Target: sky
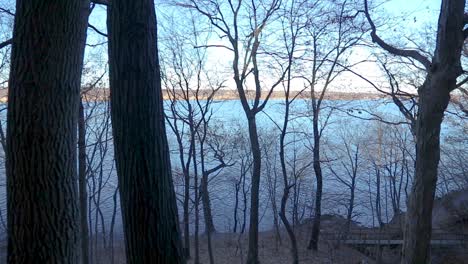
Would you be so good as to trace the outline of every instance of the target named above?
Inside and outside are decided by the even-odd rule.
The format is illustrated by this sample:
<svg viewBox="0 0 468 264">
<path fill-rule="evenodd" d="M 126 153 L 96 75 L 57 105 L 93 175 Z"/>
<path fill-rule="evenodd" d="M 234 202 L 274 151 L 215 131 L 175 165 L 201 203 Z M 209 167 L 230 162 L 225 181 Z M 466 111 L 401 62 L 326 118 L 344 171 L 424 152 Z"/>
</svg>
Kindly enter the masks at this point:
<svg viewBox="0 0 468 264">
<path fill-rule="evenodd" d="M 379 30 L 382 37 L 391 43 L 396 40 L 400 43 L 406 43 L 412 45 L 406 41 L 405 37 L 409 37 L 422 30 L 434 31 L 437 24 L 438 12 L 441 0 L 388 0 L 378 6 L 375 12 L 375 22 L 382 26 Z M 99 76 L 107 71 L 107 55 L 106 38 L 97 34 L 91 29 L 89 29 L 85 59 L 85 65 L 86 73 L 83 79 L 84 84 L 92 82 Z M 232 53 L 228 50 L 217 48 L 211 48 L 208 52 L 208 64 L 214 69 L 229 66 L 229 60 L 232 60 Z M 89 19 L 90 23 L 101 31 L 106 33 L 106 10 L 104 6 L 97 5 Z M 176 13 L 179 11 L 168 4 L 168 0 L 155 1 L 160 29 L 163 24 L 168 22 L 163 19 L 170 13 Z M 380 72 L 376 65 L 366 64 L 358 67 L 359 71 L 377 77 Z M 369 87 L 363 88 L 367 84 L 363 83 L 354 76 L 348 76 L 344 82 L 353 83 L 352 89 L 363 90 L 369 90 Z M 10 0 L 0 0 L 0 7 L 14 10 L 14 1 Z M 372 51 L 366 49 L 356 51 L 356 56 L 368 56 Z M 7 19 L 1 19 L 0 32 L 6 32 Z M 222 43 L 216 35 L 212 35 L 209 43 Z M 381 0 L 375 1 L 369 0 L 371 6 L 384 2 Z M 228 87 L 232 87 L 232 79 L 228 76 Z M 386 20 L 378 19 L 385 13 Z M 9 34 L 3 33 L 0 37 L 4 37 Z"/>
</svg>

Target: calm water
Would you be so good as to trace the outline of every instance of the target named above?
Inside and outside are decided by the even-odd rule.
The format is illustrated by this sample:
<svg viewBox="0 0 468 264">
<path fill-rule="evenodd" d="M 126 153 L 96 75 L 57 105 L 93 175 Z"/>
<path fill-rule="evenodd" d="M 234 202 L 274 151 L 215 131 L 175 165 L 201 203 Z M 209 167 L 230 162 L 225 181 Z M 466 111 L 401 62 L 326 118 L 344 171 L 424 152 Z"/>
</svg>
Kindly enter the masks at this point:
<svg viewBox="0 0 468 264">
<path fill-rule="evenodd" d="M 329 161 L 323 164 L 324 183 L 323 212 L 345 215 L 349 189 L 331 174 L 330 165 L 339 175 L 346 175 L 346 169 L 339 164 L 347 158 L 338 151 L 343 149 L 343 137 L 352 142 L 360 142 L 362 156 L 373 156 L 365 149 L 375 136 L 377 122 L 363 120 L 351 117 L 349 114 L 367 118 L 372 117 L 364 111 L 355 110 L 351 112 L 345 109 L 366 109 L 385 116 L 386 120 L 402 120 L 398 110 L 391 102 L 383 100 L 360 100 L 358 101 L 325 101 L 321 116 L 322 120 L 327 119 L 327 125 L 323 132 L 323 158 Z M 246 158 L 248 152 L 242 151 L 249 141 L 239 141 L 238 137 L 247 139 L 247 130 L 245 118 L 240 102 L 236 100 L 215 102 L 212 106 L 211 124 L 215 133 L 223 135 L 222 141 L 236 151 L 226 151 L 231 162 L 238 161 L 233 166 L 225 169 L 210 180 L 210 192 L 215 225 L 218 231 L 227 232 L 232 229 L 234 222 L 234 207 L 235 183 L 240 174 L 240 158 Z M 262 146 L 269 146 L 263 154 L 263 169 L 261 182 L 260 209 L 260 230 L 272 229 L 273 215 L 271 199 L 272 189 L 276 186 L 276 201 L 279 207 L 283 187 L 279 160 L 276 154 L 279 131 L 277 125 L 281 126 L 284 110 L 281 100 L 272 100 L 257 118 Z M 94 155 L 105 156 L 103 170 L 98 169 L 98 161 L 95 162 L 92 171 L 94 178 L 89 180 L 90 191 L 102 188 L 101 197 L 94 196 L 91 202 L 92 227 L 94 231 L 96 217 L 100 218 L 96 205 L 98 199 L 106 231 L 108 230 L 111 216 L 114 209 L 113 196 L 117 185 L 115 168 L 113 162 L 113 149 L 111 141 L 106 150 L 100 149 Z M 306 100 L 298 100 L 294 103 L 291 118 L 290 129 L 296 131 L 287 135 L 287 158 L 291 174 L 295 159 L 296 171 L 311 162 L 311 121 L 307 114 L 309 106 Z M 369 199 L 374 199 L 369 194 L 369 181 L 372 194 L 375 180 L 373 169 L 368 162 L 362 158 L 359 163 L 356 197 L 355 220 L 367 225 L 373 225 Z M 296 191 L 300 217 L 306 218 L 311 217 L 314 193 L 314 174 L 310 166 L 300 173 L 300 183 Z M 171 161 L 174 172 L 174 180 L 179 201 L 183 199 L 183 189 L 175 135 L 168 125 L 167 128 L 168 138 L 171 150 Z M 102 130 L 100 126 L 104 121 L 106 104 L 102 103 L 92 110 L 88 109 L 88 113 L 92 113 L 94 117 L 90 119 L 90 131 L 88 131 L 88 146 L 96 139 Z M 0 202 L 1 220 L 6 224 L 6 200 L 4 167 L 2 162 L 0 169 Z M 449 122 L 444 122 L 443 135 L 459 132 L 459 127 Z M 116 234 L 122 233 L 121 224 L 120 209 L 117 201 Z M 390 200 L 383 203 L 389 219 L 391 218 Z M 242 223 L 242 196 L 238 214 L 240 223 Z M 208 153 L 208 168 L 216 164 L 211 161 L 212 154 Z M 4 226 L 0 223 L 0 238 L 5 236 Z M 402 133 L 408 133 L 407 126 L 401 126 Z M 250 179 L 247 179 L 246 189 L 250 189 Z M 101 231 L 102 223 L 98 221 L 97 227 Z M 201 223 L 203 227 L 203 213 L 200 212 Z M 401 200 L 403 209 L 405 199 L 404 194 Z M 294 198 L 291 192 L 289 206 Z M 463 147 L 466 153 L 468 142 Z M 106 137 L 111 138 L 110 129 Z M 179 212 L 183 208 L 179 202 Z M 90 146 L 88 155 L 92 155 Z M 236 138 L 232 143 L 229 138 Z M 195 212 L 191 211 L 192 220 Z M 332 110 L 330 117 L 326 118 Z"/>
</svg>

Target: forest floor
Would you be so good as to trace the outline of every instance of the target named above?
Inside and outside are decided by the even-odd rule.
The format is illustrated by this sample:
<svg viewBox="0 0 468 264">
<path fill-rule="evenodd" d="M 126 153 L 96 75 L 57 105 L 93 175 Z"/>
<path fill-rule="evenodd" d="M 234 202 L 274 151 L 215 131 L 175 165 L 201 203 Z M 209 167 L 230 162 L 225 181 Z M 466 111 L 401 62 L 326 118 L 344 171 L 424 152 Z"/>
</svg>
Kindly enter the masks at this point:
<svg viewBox="0 0 468 264">
<path fill-rule="evenodd" d="M 325 242 L 319 244 L 319 248 L 317 252 L 307 249 L 308 238 L 304 235 L 300 233 L 297 237 L 298 238 L 299 260 L 300 263 L 308 263 L 326 264 L 330 263 L 342 264 L 375 263 L 375 261 L 356 250 L 345 246 L 335 248 L 331 245 Z M 246 259 L 248 246 L 248 233 L 242 235 L 230 233 L 218 233 L 212 235 L 212 240 L 214 256 L 214 263 L 219 264 L 244 264 Z M 278 244 L 274 232 L 259 232 L 259 255 L 260 263 L 265 264 L 279 264 L 292 263 L 289 244 L 289 239 L 286 233 L 281 233 L 282 244 Z M 210 263 L 208 253 L 207 239 L 206 235 L 200 235 L 200 263 Z M 125 264 L 125 259 L 123 245 L 118 243 L 115 250 L 115 264 Z M 106 252 L 102 252 L 99 263 L 109 263 L 109 256 Z M 193 238 L 191 251 L 192 257 L 188 262 L 190 264 L 194 263 L 194 255 Z"/>
<path fill-rule="evenodd" d="M 299 253 L 299 263 L 310 264 L 368 264 L 377 263 L 375 259 L 378 253 L 378 247 L 373 247 L 358 248 L 345 245 L 337 246 L 335 242 L 320 240 L 318 251 L 307 250 L 307 247 L 311 232 L 311 221 L 306 221 L 302 224 L 297 226 L 295 231 L 296 235 Z M 248 233 L 241 234 L 237 233 L 216 233 L 212 235 L 212 241 L 214 257 L 214 263 L 219 264 L 244 264 L 246 259 L 248 247 Z M 259 233 L 259 259 L 261 264 L 285 264 L 292 263 L 291 259 L 289 238 L 285 230 L 280 229 L 281 244 L 277 237 L 276 232 L 273 230 Z M 468 264 L 468 253 L 463 253 L 459 250 L 466 251 L 466 249 L 454 248 L 438 248 L 432 250 L 432 264 Z M 344 218 L 338 216 L 324 215 L 322 218 L 322 232 L 338 232 L 344 225 Z M 391 264 L 400 262 L 400 255 L 401 247 L 383 247 L 382 256 L 382 264 Z M 206 264 L 210 263 L 209 259 L 207 241 L 207 236 L 203 234 L 199 236 L 200 252 L 200 263 Z M 125 264 L 125 259 L 123 241 L 116 241 L 114 255 L 116 264 Z M 99 254 L 101 260 L 97 263 L 109 263 L 110 255 L 104 251 Z M 194 264 L 194 240 L 192 236 L 191 258 L 187 263 Z M 352 224 L 352 227 L 358 228 L 357 224 Z"/>
<path fill-rule="evenodd" d="M 325 241 L 320 242 L 318 251 L 307 250 L 310 232 L 297 232 L 297 240 L 299 255 L 299 263 L 337 263 L 349 264 L 368 263 L 375 263 L 372 260 L 357 250 L 344 246 L 337 248 Z M 214 259 L 216 264 L 240 264 L 245 263 L 248 247 L 248 234 L 240 236 L 237 234 L 215 234 L 213 238 L 213 245 Z M 259 257 L 260 263 L 268 263 L 275 264 L 292 263 L 289 239 L 286 232 L 280 232 L 281 240 L 281 244 L 276 238 L 275 232 L 269 231 L 259 233 Z M 206 239 L 206 235 L 203 235 L 200 250 L 200 255 L 201 263 L 209 263 L 208 253 Z M 193 261 L 188 262 L 193 264 Z"/>
<path fill-rule="evenodd" d="M 305 224 L 300 226 L 296 229 L 300 263 L 317 264 L 333 263 L 340 264 L 375 263 L 372 259 L 355 249 L 344 246 L 337 248 L 325 241 L 320 242 L 318 251 L 306 250 L 310 235 L 310 224 Z M 218 233 L 212 234 L 212 241 L 214 256 L 214 262 L 217 264 L 244 264 L 247 255 L 248 243 L 248 232 L 243 234 L 235 233 Z M 259 232 L 259 255 L 260 263 L 265 264 L 278 264 L 291 263 L 291 256 L 290 251 L 289 238 L 284 230 L 280 231 L 281 242 L 277 239 L 276 232 L 272 231 Z M 93 252 L 95 263 L 104 264 L 114 263 L 117 264 L 125 264 L 125 252 L 123 240 L 117 238 L 114 242 L 114 261 L 112 261 L 112 255 L 110 250 L 98 246 L 99 250 Z M 203 234 L 199 236 L 200 246 L 200 263 L 207 264 L 209 263 L 207 240 L 207 236 Z M 6 239 L 0 242 L 0 263 L 6 263 Z M 192 236 L 192 246 L 191 251 L 192 257 L 187 263 L 194 263 L 194 240 Z"/>
<path fill-rule="evenodd" d="M 377 247 L 358 248 L 344 245 L 338 246 L 334 243 L 321 238 L 318 251 L 306 250 L 311 232 L 311 221 L 307 220 L 295 228 L 299 253 L 299 263 L 324 264 L 332 263 L 341 264 L 376 263 Z M 433 213 L 433 224 L 434 228 L 457 232 L 468 230 L 468 190 L 464 190 L 451 193 L 436 200 Z M 211 236 L 214 255 L 214 264 L 245 264 L 248 246 L 248 233 L 216 233 Z M 280 240 L 274 230 L 259 233 L 259 258 L 261 264 L 286 264 L 291 262 L 289 239 L 284 229 L 280 229 Z M 113 262 L 111 251 L 99 245 L 93 245 L 93 263 L 106 264 L 110 263 L 125 264 L 125 254 L 123 236 L 116 236 L 114 241 Z M 468 264 L 468 244 L 462 248 L 450 247 L 432 249 L 432 264 Z M 339 232 L 345 225 L 345 219 L 339 216 L 329 215 L 323 215 L 321 221 L 321 230 L 325 233 Z M 399 259 L 401 247 L 383 247 L 382 258 L 384 264 L 399 263 Z M 207 242 L 207 236 L 203 234 L 199 236 L 200 246 L 200 263 L 207 264 L 209 260 Z M 6 263 L 6 234 L 0 234 L 0 263 Z M 400 221 L 405 218 L 404 214 L 393 219 L 386 227 L 391 228 L 403 225 Z M 188 263 L 193 263 L 194 249 L 194 240 L 192 236 L 192 257 Z M 352 223 L 351 228 L 359 228 L 365 230 L 356 223 Z"/>
<path fill-rule="evenodd" d="M 296 232 L 299 255 L 299 263 L 322 264 L 334 263 L 341 264 L 375 263 L 373 259 L 353 248 L 345 246 L 336 247 L 326 241 L 320 241 L 318 251 L 307 250 L 307 247 L 310 236 L 310 224 L 305 224 L 297 227 Z M 245 263 L 248 247 L 248 232 L 243 234 L 235 233 L 218 233 L 212 234 L 212 241 L 214 256 L 214 263 L 219 264 L 241 264 Z M 259 233 L 259 259 L 261 264 L 283 264 L 292 263 L 291 259 L 289 238 L 287 234 L 284 230 L 280 230 L 281 244 L 277 237 L 276 232 L 273 230 Z M 200 246 L 200 263 L 209 263 L 207 236 L 203 234 L 199 236 Z M 125 260 L 123 244 L 116 242 L 114 255 L 116 264 L 124 264 Z M 102 260 L 98 263 L 109 263 L 109 255 L 105 252 L 101 252 Z M 194 240 L 192 236 L 192 245 L 191 252 L 192 258 L 187 262 L 190 264 L 194 263 Z"/>
<path fill-rule="evenodd" d="M 377 248 L 373 247 L 363 248 L 358 249 L 354 247 L 343 245 L 339 246 L 324 239 L 320 240 L 318 251 L 307 250 L 307 247 L 311 231 L 311 221 L 307 221 L 296 228 L 296 234 L 299 253 L 299 263 L 310 264 L 370 264 L 377 263 L 374 258 L 377 254 Z M 216 233 L 212 235 L 212 241 L 214 256 L 214 263 L 219 264 L 244 264 L 246 259 L 248 246 L 248 233 L 241 234 L 237 233 Z M 261 264 L 285 264 L 292 263 L 291 259 L 289 238 L 284 230 L 280 230 L 281 244 L 278 239 L 275 230 L 259 232 L 259 259 Z M 113 261 L 111 251 L 100 246 L 97 246 L 98 250 L 93 250 L 92 255 L 93 263 L 100 264 L 125 264 L 125 253 L 123 239 L 116 238 L 114 242 Z M 460 249 L 440 248 L 432 252 L 433 258 L 431 263 L 436 264 L 468 264 L 468 252 L 460 255 Z M 327 232 L 336 231 L 343 227 L 343 218 L 328 215 L 323 217 L 322 224 L 322 231 Z M 385 247 L 382 253 L 382 264 L 399 263 L 400 247 L 392 248 Z M 206 264 L 210 263 L 209 260 L 207 242 L 207 236 L 203 234 L 199 236 L 200 244 L 200 263 Z M 6 263 L 6 242 L 3 238 L 0 242 L 0 263 Z M 192 236 L 192 246 L 191 251 L 192 257 L 187 263 L 194 264 L 194 240 Z"/>
</svg>

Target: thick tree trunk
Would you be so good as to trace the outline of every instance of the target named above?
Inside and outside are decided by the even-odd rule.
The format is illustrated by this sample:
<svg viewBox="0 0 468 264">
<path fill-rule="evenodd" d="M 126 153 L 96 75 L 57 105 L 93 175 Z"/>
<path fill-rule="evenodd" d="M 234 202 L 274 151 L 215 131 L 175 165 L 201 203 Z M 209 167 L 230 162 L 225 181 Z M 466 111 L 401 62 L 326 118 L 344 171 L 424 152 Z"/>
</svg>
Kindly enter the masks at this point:
<svg viewBox="0 0 468 264">
<path fill-rule="evenodd" d="M 465 24 L 464 17 L 465 0 L 443 0 L 439 18 L 436 48 L 432 63 L 424 84 L 419 90 L 419 108 L 416 127 L 416 151 L 415 174 L 411 193 L 408 204 L 408 210 L 405 223 L 405 230 L 402 261 L 403 264 L 426 263 L 430 262 L 430 243 L 432 224 L 432 210 L 437 179 L 437 171 L 440 158 L 440 132 L 442 120 L 450 98 L 450 93 L 456 86 L 456 79 L 462 72 L 460 58 L 465 36 L 463 30 Z"/>
<path fill-rule="evenodd" d="M 79 156 L 78 161 L 78 166 L 79 200 L 80 214 L 81 236 L 82 262 L 82 264 L 89 264 L 89 238 L 88 215 L 87 213 L 88 207 L 87 178 L 86 177 L 86 126 L 84 108 L 82 98 L 79 105 L 78 132 L 78 152 Z"/>
<path fill-rule="evenodd" d="M 428 263 L 431 233 L 432 229 L 431 224 L 432 209 L 437 179 L 437 169 L 440 156 L 440 149 L 439 140 L 441 124 L 444 110 L 448 103 L 449 95 L 447 90 L 444 95 L 438 95 L 433 102 L 434 104 L 429 106 L 423 101 L 428 99 L 424 93 L 420 94 L 420 111 L 418 120 L 417 145 L 416 172 L 409 201 L 405 227 L 404 259 L 403 263 Z"/>
<path fill-rule="evenodd" d="M 172 179 L 168 145 L 164 120 L 160 73 L 158 58 L 156 20 L 154 2 L 150 0 L 136 0 L 132 1 L 114 0 L 108 8 L 109 55 L 109 71 L 111 94 L 111 109 L 116 161 L 126 247 L 127 263 L 185 263 L 179 231 L 178 213 Z"/>
<path fill-rule="evenodd" d="M 77 157 L 76 152 L 79 93 L 85 41 L 89 2 L 79 0 L 31 1 L 17 0 L 13 37 L 9 85 L 7 137 L 7 199 L 8 221 L 8 263 L 79 263 L 81 255 L 77 180 Z"/>
<path fill-rule="evenodd" d="M 440 158 L 440 131 L 443 118 L 444 112 L 449 102 L 449 89 L 446 87 L 453 87 L 455 84 L 454 80 L 448 80 L 446 72 L 435 72 L 429 76 L 420 92 L 419 110 L 417 124 L 416 162 L 415 169 L 415 176 L 413 182 L 412 191 L 408 203 L 408 210 L 405 225 L 405 235 L 403 257 L 402 263 L 428 263 L 430 255 L 430 242 L 432 226 L 432 210 L 437 180 L 437 171 Z"/>
<path fill-rule="evenodd" d="M 255 114 L 251 113 L 247 115 L 249 130 L 249 135 L 251 147 L 251 151 L 253 159 L 253 167 L 251 183 L 251 199 L 249 231 L 249 244 L 247 260 L 247 264 L 258 264 L 258 232 L 259 210 L 259 193 L 261 170 L 261 152 L 258 138 L 257 127 L 255 116 Z"/>
</svg>

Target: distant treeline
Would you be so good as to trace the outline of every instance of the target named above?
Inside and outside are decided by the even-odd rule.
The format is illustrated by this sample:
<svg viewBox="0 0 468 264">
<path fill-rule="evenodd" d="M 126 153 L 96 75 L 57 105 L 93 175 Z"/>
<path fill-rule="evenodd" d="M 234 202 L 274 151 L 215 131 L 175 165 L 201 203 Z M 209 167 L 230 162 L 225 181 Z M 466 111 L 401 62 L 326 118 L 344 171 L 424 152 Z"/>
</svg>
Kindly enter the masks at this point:
<svg viewBox="0 0 468 264">
<path fill-rule="evenodd" d="M 349 100 L 372 99 L 379 99 L 389 97 L 381 93 L 361 92 L 336 92 L 330 91 L 325 94 L 325 99 L 330 100 Z M 84 89 L 83 98 L 87 101 L 108 101 L 110 89 L 106 88 Z M 235 100 L 239 98 L 237 90 L 232 90 L 224 89 L 216 92 L 214 98 L 216 100 Z M 174 91 L 165 89 L 163 89 L 163 98 L 167 100 L 175 98 L 176 100 L 181 98 L 182 90 L 176 90 L 174 95 Z M 4 88 L 0 90 L 0 102 L 4 103 L 8 101 L 8 88 Z M 272 99 L 284 99 L 284 91 L 274 91 L 271 96 Z M 202 99 L 206 99 L 211 94 L 211 90 L 200 90 L 198 96 Z M 310 90 L 300 93 L 299 98 L 311 98 Z M 247 92 L 248 99 L 253 99 L 255 95 L 254 91 L 251 90 Z M 294 96 L 301 91 L 292 91 L 293 95 Z M 190 98 L 195 99 L 196 94 L 191 94 Z M 265 92 L 262 97 L 266 96 L 267 92 Z M 319 92 L 316 92 L 316 96 L 319 96 Z"/>
</svg>

